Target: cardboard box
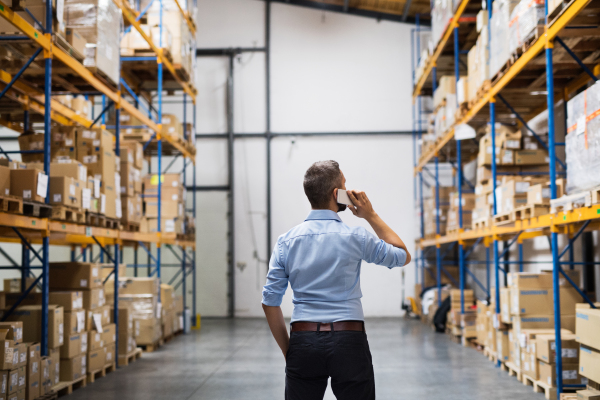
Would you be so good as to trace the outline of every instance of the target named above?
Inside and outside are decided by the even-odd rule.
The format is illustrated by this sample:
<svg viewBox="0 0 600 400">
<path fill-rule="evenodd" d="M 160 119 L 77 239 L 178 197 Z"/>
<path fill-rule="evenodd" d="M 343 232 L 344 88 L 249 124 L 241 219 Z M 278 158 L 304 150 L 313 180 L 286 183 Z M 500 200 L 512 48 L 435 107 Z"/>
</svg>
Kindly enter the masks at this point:
<svg viewBox="0 0 600 400">
<path fill-rule="evenodd" d="M 139 331 L 136 336 L 136 341 L 138 344 L 147 345 L 154 344 L 161 338 L 162 334 L 161 324 L 159 320 L 155 318 L 145 319 L 134 319 L 134 326 L 139 326 Z"/>
<path fill-rule="evenodd" d="M 576 340 L 580 343 L 600 351 L 600 309 L 595 309 L 577 308 L 576 313 L 576 329 L 575 327 Z"/>
<path fill-rule="evenodd" d="M 595 390 L 588 388 L 589 389 L 577 391 L 577 399 L 580 400 L 600 400 L 600 391 Z"/>
<path fill-rule="evenodd" d="M 21 197 L 25 200 L 33 201 L 43 203 L 47 195 L 48 186 L 49 180 L 42 170 L 36 169 L 16 169 L 10 171 L 10 189 L 11 195 Z"/>
<path fill-rule="evenodd" d="M 105 193 L 106 188 L 110 188 L 114 191 L 115 181 L 115 155 L 112 149 L 99 147 L 89 147 L 81 146 L 77 148 L 77 159 L 87 167 L 88 171 L 88 175 L 100 180 L 101 182 L 101 192 Z"/>
<path fill-rule="evenodd" d="M 551 289 L 513 289 L 511 292 L 511 313 L 514 315 L 537 314 L 552 314 L 554 310 L 554 294 Z M 560 289 L 560 305 L 561 313 L 568 314 L 575 314 L 575 305 L 583 301 L 582 297 L 575 288 L 567 288 L 565 287 Z"/>
<path fill-rule="evenodd" d="M 132 197 L 121 197 L 122 217 L 122 221 L 129 222 L 140 223 L 143 213 L 143 208 L 141 196 L 136 194 Z"/>
<path fill-rule="evenodd" d="M 549 364 L 542 361 L 538 360 L 539 375 L 540 379 L 539 380 L 553 387 L 556 387 L 556 366 L 553 364 Z M 579 367 L 578 364 L 567 363 L 563 363 L 563 369 L 562 374 L 563 384 L 568 385 L 574 385 L 582 383 L 581 376 L 578 372 Z"/>
<path fill-rule="evenodd" d="M 69 359 L 79 355 L 83 353 L 82 349 L 82 345 L 85 343 L 85 347 L 87 347 L 87 332 L 78 333 L 69 335 L 65 337 L 65 343 L 60 348 L 60 359 Z M 86 335 L 86 340 L 82 343 L 82 337 Z"/>
<path fill-rule="evenodd" d="M 522 330 L 533 329 L 554 329 L 554 314 L 549 315 L 521 315 L 512 317 L 513 328 L 519 334 Z M 575 330 L 575 315 L 561 315 L 561 327 L 572 332 Z"/>
<path fill-rule="evenodd" d="M 12 321 L 23 321 L 23 338 L 25 342 L 41 342 L 41 325 L 42 305 L 30 305 L 19 307 L 7 318 Z M 63 308 L 55 305 L 50 305 L 48 309 L 48 348 L 53 349 L 59 347 L 64 343 L 64 337 Z"/>
<path fill-rule="evenodd" d="M 87 168 L 81 163 L 75 160 L 66 160 L 64 161 L 51 163 L 50 168 L 50 177 L 70 177 L 80 182 L 87 182 Z"/>
<path fill-rule="evenodd" d="M 88 346 L 90 351 L 93 351 L 104 348 L 104 342 L 102 339 L 102 333 L 95 330 L 93 330 L 88 332 Z"/>
<path fill-rule="evenodd" d="M 141 174 L 140 170 L 134 167 L 133 163 L 121 163 L 120 180 L 120 192 L 121 196 L 127 196 L 132 197 L 136 192 L 136 182 L 138 183 L 138 187 L 141 187 Z"/>
<path fill-rule="evenodd" d="M 545 150 L 539 149 L 537 150 L 517 150 L 515 153 L 515 165 L 541 165 L 549 163 L 549 158 L 548 154 Z"/>
<path fill-rule="evenodd" d="M 112 323 L 112 315 L 110 311 L 111 310 L 110 305 L 105 305 L 93 310 L 86 310 L 86 330 L 99 330 L 94 321 L 94 315 L 97 315 L 101 322 L 101 326 L 103 326 Z"/>
<path fill-rule="evenodd" d="M 78 52 L 82 55 L 85 55 L 85 51 L 87 42 L 83 36 L 78 33 L 77 29 L 67 28 L 66 32 L 67 36 L 67 40 L 70 45 Z"/>
<path fill-rule="evenodd" d="M 49 292 L 49 303 L 57 305 L 63 307 L 64 311 L 68 312 L 82 309 L 84 299 L 82 291 L 58 291 L 54 292 Z"/>
<path fill-rule="evenodd" d="M 25 390 L 26 388 L 26 382 L 27 370 L 26 366 L 22 366 L 18 368 L 17 367 L 18 375 L 18 390 Z"/>
<path fill-rule="evenodd" d="M 538 335 L 536 339 L 536 357 L 541 360 L 547 363 L 554 364 L 556 363 L 556 339 L 555 335 L 552 334 L 548 335 Z M 561 343 L 562 349 L 561 351 L 563 363 L 577 364 L 579 360 L 579 344 L 576 342 L 574 334 L 566 335 L 561 335 Z"/>
<path fill-rule="evenodd" d="M 171 310 L 174 305 L 174 289 L 172 285 L 162 283 L 160 284 L 161 298 L 162 308 L 166 310 Z M 472 302 L 474 297 L 467 298 L 467 292 L 465 289 L 465 302 L 468 300 Z M 460 296 L 459 299 L 460 302 Z"/>
<path fill-rule="evenodd" d="M 60 359 L 60 381 L 72 381 L 86 375 L 87 369 L 87 359 L 86 354 L 82 354 L 77 356 L 70 359 Z"/>
<path fill-rule="evenodd" d="M 13 361 L 18 361 L 14 357 L 15 353 L 14 342 L 11 340 L 0 340 L 0 368 L 3 370 L 8 370 L 13 368 Z M 5 329 L 3 333 L 6 334 L 6 330 Z"/>
<path fill-rule="evenodd" d="M 105 364 L 110 364 L 115 362 L 116 360 L 116 356 L 115 349 L 116 351 L 115 344 L 113 343 L 104 348 L 105 354 Z"/>
<path fill-rule="evenodd" d="M 82 188 L 80 182 L 70 177 L 50 177 L 50 203 L 54 205 L 59 205 L 71 207 L 77 209 L 81 209 L 82 202 L 81 199 L 81 192 Z"/>
<path fill-rule="evenodd" d="M 132 278 L 128 277 L 119 279 L 121 288 L 120 286 L 119 293 L 121 295 L 128 295 L 149 294 L 158 296 L 159 288 L 159 280 L 156 278 L 142 278 L 144 277 Z"/>
<path fill-rule="evenodd" d="M 26 367 L 27 363 L 27 351 L 28 345 L 25 343 L 21 343 L 19 344 L 15 344 L 15 350 L 13 356 L 13 368 L 17 368 Z M 16 362 L 14 361 L 17 360 Z"/>
<path fill-rule="evenodd" d="M 8 394 L 16 393 L 18 391 L 19 387 L 19 371 L 18 369 L 14 369 L 9 371 L 8 376 L 8 391 L 7 389 Z"/>
<path fill-rule="evenodd" d="M 4 293 L 21 293 L 21 278 L 12 278 L 10 279 L 4 279 Z M 35 282 L 36 278 L 26 278 L 25 287 L 28 288 Z M 37 288 L 34 288 L 33 291 L 37 293 Z"/>
<path fill-rule="evenodd" d="M 97 263 L 74 262 L 65 262 L 63 263 L 50 263 L 50 270 L 49 277 L 51 290 L 58 289 L 87 289 L 102 288 L 102 283 L 100 272 L 100 267 Z"/>
<path fill-rule="evenodd" d="M 101 148 L 107 150 L 113 150 L 113 147 L 115 139 L 114 135 L 110 132 L 101 128 L 84 128 L 77 131 L 77 147 L 79 148 L 83 147 L 92 148 Z"/>
<path fill-rule="evenodd" d="M 527 196 L 527 204 L 531 204 L 550 205 L 550 187 L 547 185 L 541 184 L 537 184 L 532 186 L 528 189 Z"/>
<path fill-rule="evenodd" d="M 136 141 L 128 141 L 122 140 L 120 143 L 121 149 L 127 149 L 129 155 L 130 152 L 133 157 L 133 163 L 136 168 L 141 170 L 143 167 L 143 162 L 144 158 L 143 151 L 143 145 Z M 127 158 L 127 162 L 129 162 L 129 158 Z"/>
<path fill-rule="evenodd" d="M 118 347 L 119 345 L 118 353 L 120 356 L 124 356 L 129 354 L 135 350 L 137 346 L 137 344 L 133 336 L 123 336 L 119 335 Z"/>
<path fill-rule="evenodd" d="M 105 305 L 105 296 L 103 288 L 96 288 L 92 289 L 83 291 L 83 308 L 87 310 L 92 310 L 96 309 Z"/>
<path fill-rule="evenodd" d="M 507 275 L 508 286 L 515 287 L 522 289 L 542 289 L 544 288 L 553 289 L 553 276 L 551 272 L 532 273 L 524 272 L 512 272 Z M 565 273 L 576 283 L 580 283 L 580 275 L 578 270 L 565 270 Z M 570 283 L 561 275 L 559 279 L 559 285 L 562 287 L 566 286 L 569 287 Z"/>
<path fill-rule="evenodd" d="M 103 341 L 105 345 L 108 345 L 116 342 L 116 325 L 114 324 L 109 324 L 103 327 L 103 331 L 101 335 Z"/>
<path fill-rule="evenodd" d="M 87 355 L 87 366 L 90 372 L 96 371 L 102 369 L 105 364 L 105 348 L 100 348 L 95 350 L 90 351 Z"/>
<path fill-rule="evenodd" d="M 51 380 L 51 374 L 52 360 L 48 357 L 41 357 L 41 374 L 40 378 L 41 382 L 41 386 L 40 390 L 42 395 L 49 393 L 54 383 Z"/>
<path fill-rule="evenodd" d="M 83 333 L 86 329 L 86 310 L 82 310 L 68 311 L 64 311 L 64 329 L 65 335 L 69 335 L 77 333 Z"/>
<path fill-rule="evenodd" d="M 29 400 L 33 400 L 41 395 L 41 358 L 40 353 L 41 347 L 39 343 L 28 344 L 27 353 L 27 370 L 26 383 L 27 381 L 26 398 Z"/>
<path fill-rule="evenodd" d="M 176 116 L 172 114 L 162 114 L 162 118 L 161 122 L 162 126 L 162 130 L 161 134 L 174 137 L 183 138 L 183 129 L 181 124 Z"/>
<path fill-rule="evenodd" d="M 0 322 L 0 329 L 7 329 L 8 331 L 5 338 L 12 341 L 16 344 L 23 342 L 23 334 L 24 336 L 23 327 L 23 323 L 19 321 L 12 321 L 8 322 Z"/>
<path fill-rule="evenodd" d="M 510 346 L 509 335 L 507 331 L 496 331 L 496 337 L 497 355 L 498 359 L 504 361 L 508 361 L 510 352 Z"/>
<path fill-rule="evenodd" d="M 60 382 L 60 351 L 58 347 L 49 351 L 51 362 L 50 372 L 50 376 L 52 387 Z"/>
<path fill-rule="evenodd" d="M 1 398 L 6 399 L 6 395 L 8 394 L 8 379 L 9 371 L 0 371 L 0 384 L 1 382 L 0 389 L 0 394 Z"/>
<path fill-rule="evenodd" d="M 179 200 L 165 199 L 164 200 L 164 196 L 162 201 L 161 199 L 161 218 L 165 219 L 172 218 L 177 218 L 183 215 L 183 209 Z M 147 199 L 144 203 L 144 215 L 148 218 L 158 218 L 158 199 Z M 178 196 L 177 194 L 172 196 Z"/>
<path fill-rule="evenodd" d="M 11 195 L 10 194 L 10 168 L 6 166 L 0 166 L 0 195 L 5 196 Z"/>
<path fill-rule="evenodd" d="M 511 292 L 509 287 L 505 287 L 500 289 L 500 308 L 501 312 L 500 317 L 501 317 L 501 321 L 507 324 L 511 324 L 511 317 L 510 300 Z"/>
</svg>

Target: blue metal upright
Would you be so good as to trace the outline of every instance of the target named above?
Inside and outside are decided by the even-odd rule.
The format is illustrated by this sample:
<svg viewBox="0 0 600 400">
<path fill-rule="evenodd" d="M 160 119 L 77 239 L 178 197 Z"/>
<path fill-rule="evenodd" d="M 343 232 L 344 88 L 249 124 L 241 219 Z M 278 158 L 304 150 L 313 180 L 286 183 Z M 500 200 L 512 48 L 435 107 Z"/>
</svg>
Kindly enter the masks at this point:
<svg viewBox="0 0 600 400">
<path fill-rule="evenodd" d="M 192 265 L 193 269 L 192 278 L 193 279 L 192 286 L 193 291 L 192 296 L 192 309 L 193 327 L 198 328 L 197 324 L 196 303 L 196 249 L 194 246 L 194 250 L 192 258 Z M 193 187 L 192 198 L 193 206 L 192 204 L 193 220 L 196 225 L 196 170 L 197 168 L 195 163 L 192 163 L 193 167 Z M 196 105 L 194 102 L 193 111 L 193 128 L 192 133 L 194 136 L 193 140 L 195 140 L 196 128 Z"/>
<path fill-rule="evenodd" d="M 157 187 L 158 200 L 157 213 L 157 229 L 159 240 L 161 236 L 161 228 L 162 222 L 161 218 L 162 198 L 162 116 L 163 67 L 161 58 L 157 56 L 158 70 L 157 95 L 157 99 L 158 103 L 157 108 L 157 119 L 160 132 L 157 133 L 158 180 Z M 159 48 L 162 48 L 163 16 L 163 1 L 159 0 Z M 156 268 L 156 272 L 159 282 L 161 278 L 161 245 L 160 240 L 157 243 Z M 160 300 L 160 290 L 159 292 L 159 302 Z"/>
<path fill-rule="evenodd" d="M 496 152 L 495 108 L 495 99 L 491 99 L 489 104 L 490 112 L 490 122 L 491 142 L 492 154 L 491 158 L 492 170 L 493 208 L 493 216 L 497 214 L 497 206 L 496 187 L 497 183 Z M 493 237 L 493 253 L 494 263 L 495 285 L 495 307 L 496 315 L 500 315 L 500 291 L 499 258 L 499 254 L 498 241 L 496 237 Z M 498 360 L 497 365 L 500 366 L 500 360 Z"/>
<path fill-rule="evenodd" d="M 440 235 L 440 219 L 439 184 L 439 158 L 436 154 L 435 159 L 435 198 L 436 220 L 436 237 Z M 441 284 L 441 271 L 442 267 L 441 263 L 440 244 L 436 242 L 436 273 L 438 296 L 438 306 L 441 306 L 442 301 Z"/>
</svg>

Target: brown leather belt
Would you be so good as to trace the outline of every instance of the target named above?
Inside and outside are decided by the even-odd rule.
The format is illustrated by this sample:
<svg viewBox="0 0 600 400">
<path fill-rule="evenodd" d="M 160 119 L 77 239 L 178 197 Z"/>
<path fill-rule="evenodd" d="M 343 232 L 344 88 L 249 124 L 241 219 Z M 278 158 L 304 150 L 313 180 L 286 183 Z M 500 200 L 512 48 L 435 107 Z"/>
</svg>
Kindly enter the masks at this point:
<svg viewBox="0 0 600 400">
<path fill-rule="evenodd" d="M 291 324 L 291 332 L 300 331 L 328 332 L 333 331 L 356 331 L 365 332 L 364 322 L 360 321 L 342 321 L 338 322 L 328 323 L 306 322 L 295 322 Z"/>
</svg>

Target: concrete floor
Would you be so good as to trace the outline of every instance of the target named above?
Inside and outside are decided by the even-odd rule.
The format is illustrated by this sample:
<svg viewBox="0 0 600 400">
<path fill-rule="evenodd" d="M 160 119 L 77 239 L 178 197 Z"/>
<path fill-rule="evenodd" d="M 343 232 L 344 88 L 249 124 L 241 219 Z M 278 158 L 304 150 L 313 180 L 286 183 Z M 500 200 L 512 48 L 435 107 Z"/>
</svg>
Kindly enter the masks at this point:
<svg viewBox="0 0 600 400">
<path fill-rule="evenodd" d="M 147 354 L 129 366 L 108 375 L 83 389 L 76 390 L 68 399 L 104 400 L 119 399 L 156 400 L 160 399 L 259 400 L 283 399 L 284 385 L 284 359 L 271 336 L 265 319 L 205 319 L 202 323 L 202 330 L 186 336 L 179 336 L 156 352 Z M 512 399 L 543 400 L 543 395 L 533 393 L 531 387 L 527 387 L 497 368 L 477 351 L 452 343 L 446 335 L 436 334 L 420 322 L 394 318 L 384 319 L 368 319 L 366 325 L 375 369 L 378 400 L 412 399 L 479 400 Z M 325 399 L 335 399 L 329 387 Z"/>
</svg>

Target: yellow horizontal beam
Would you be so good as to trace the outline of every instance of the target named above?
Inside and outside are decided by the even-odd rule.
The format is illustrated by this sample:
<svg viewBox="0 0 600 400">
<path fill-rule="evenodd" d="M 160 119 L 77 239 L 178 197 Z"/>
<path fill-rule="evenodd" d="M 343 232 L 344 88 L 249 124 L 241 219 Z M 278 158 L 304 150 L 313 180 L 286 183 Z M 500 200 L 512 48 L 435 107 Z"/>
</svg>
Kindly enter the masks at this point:
<svg viewBox="0 0 600 400">
<path fill-rule="evenodd" d="M 98 227 L 92 227 L 59 221 L 0 212 L 0 226 L 17 228 L 22 229 L 24 233 L 29 232 L 42 232 L 47 231 L 50 236 L 50 241 L 52 245 L 71 245 L 96 244 L 92 237 L 96 237 L 103 244 L 109 244 L 122 243 L 128 247 L 139 242 L 169 244 L 186 247 L 195 247 L 195 241 L 191 240 L 178 240 L 174 238 L 166 238 L 162 239 L 155 233 L 144 233 L 123 231 Z M 0 236 L 0 242 L 20 242 L 20 239 L 13 236 Z"/>
<path fill-rule="evenodd" d="M 546 33 L 536 40 L 525 53 L 523 53 L 498 81 L 470 108 L 463 118 L 455 123 L 436 144 L 433 150 L 423 154 L 416 167 L 414 173 L 416 175 L 453 137 L 454 135 L 454 126 L 467 123 L 473 119 L 481 110 L 486 105 L 517 75 L 522 71 L 524 67 L 540 53 L 544 49 L 547 42 L 552 41 L 573 18 L 577 16 L 591 0 L 574 0 L 558 19 L 551 25 L 547 28 Z"/>
<path fill-rule="evenodd" d="M 451 20 L 450 20 L 442 37 L 438 43 L 434 52 L 428 61 L 423 73 L 416 84 L 413 90 L 413 100 L 422 93 L 421 91 L 428 77 L 436 63 L 449 39 L 453 32 L 454 27 L 458 26 L 456 22 L 460 19 L 470 0 L 462 0 Z M 420 57 L 419 53 L 416 57 Z"/>
<path fill-rule="evenodd" d="M 585 207 L 579 208 L 569 211 L 560 212 L 556 214 L 549 214 L 533 218 L 515 221 L 514 225 L 510 226 L 498 226 L 494 225 L 490 227 L 481 229 L 473 230 L 441 236 L 436 239 L 424 239 L 420 240 L 420 247 L 426 247 L 455 242 L 460 240 L 465 241 L 488 237 L 489 238 L 512 235 L 523 232 L 519 237 L 525 240 L 548 234 L 554 228 L 566 227 L 567 225 L 578 224 L 590 220 L 599 220 L 593 222 L 600 222 L 600 203 L 589 207 Z"/>
</svg>

